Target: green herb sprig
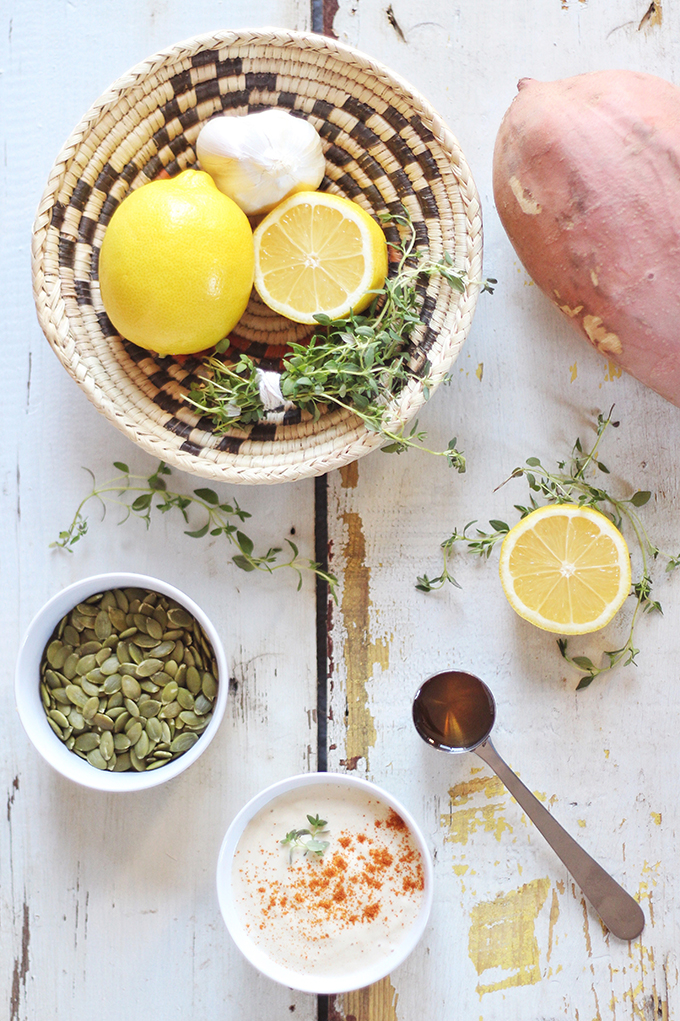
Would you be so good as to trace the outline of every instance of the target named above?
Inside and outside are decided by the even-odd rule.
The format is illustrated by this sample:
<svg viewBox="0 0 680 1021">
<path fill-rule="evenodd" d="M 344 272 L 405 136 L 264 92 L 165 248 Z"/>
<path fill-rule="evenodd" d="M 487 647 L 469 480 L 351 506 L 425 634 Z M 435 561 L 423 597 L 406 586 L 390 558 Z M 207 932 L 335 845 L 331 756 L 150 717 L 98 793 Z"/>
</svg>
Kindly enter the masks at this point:
<svg viewBox="0 0 680 1021">
<path fill-rule="evenodd" d="M 292 863 L 294 851 L 297 848 L 302 850 L 305 856 L 322 857 L 330 842 L 321 838 L 328 835 L 327 821 L 320 819 L 318 812 L 316 816 L 306 815 L 310 828 L 290 830 L 280 842 L 282 846 L 289 846 L 289 862 Z"/>
<path fill-rule="evenodd" d="M 121 524 L 131 517 L 141 518 L 149 528 L 153 509 L 162 514 L 178 511 L 185 523 L 189 524 L 189 510 L 196 509 L 203 513 L 204 521 L 199 527 L 185 530 L 187 536 L 198 539 L 208 535 L 212 537 L 224 536 L 238 551 L 232 558 L 234 565 L 247 572 L 264 571 L 269 573 L 282 568 L 292 569 L 298 575 L 298 589 L 302 586 L 303 570 L 312 570 L 315 575 L 328 583 L 331 594 L 337 600 L 337 577 L 323 570 L 315 561 L 300 556 L 298 546 L 289 537 L 284 540 L 286 546 L 272 546 L 265 553 L 255 554 L 253 540 L 238 526 L 252 516 L 235 501 L 229 502 L 221 501 L 215 490 L 205 487 L 199 488 L 188 494 L 170 490 L 166 480 L 173 472 L 163 461 L 150 476 L 132 474 L 127 464 L 117 461 L 112 464 L 119 474 L 99 485 L 90 469 L 85 469 L 92 478 L 92 489 L 81 501 L 70 524 L 50 546 L 72 551 L 74 546 L 87 534 L 89 524 L 84 512 L 86 505 L 93 500 L 99 501 L 105 514 L 107 503 L 115 504 L 124 510 Z"/>
<path fill-rule="evenodd" d="M 523 477 L 530 488 L 529 505 L 514 504 L 522 518 L 543 504 L 573 503 L 594 508 L 605 514 L 621 530 L 624 524 L 630 529 L 641 557 L 641 574 L 633 583 L 631 592 L 636 601 L 626 640 L 620 648 L 604 651 L 600 665 L 595 664 L 589 656 L 570 656 L 567 638 L 559 638 L 557 642 L 560 653 L 567 662 L 582 673 L 576 690 L 587 687 L 595 678 L 619 665 L 635 664 L 639 650 L 634 644 L 634 630 L 641 613 L 662 612 L 661 604 L 651 597 L 652 583 L 651 566 L 659 557 L 666 562 L 665 572 L 670 572 L 680 566 L 680 556 L 663 552 L 650 538 L 637 511 L 650 500 L 652 493 L 642 489 L 626 499 L 615 496 L 586 477 L 588 472 L 610 473 L 598 454 L 601 440 L 608 427 L 617 428 L 620 423 L 612 420 L 613 406 L 607 415 L 598 414 L 595 440 L 590 450 L 585 450 L 579 437 L 575 440 L 569 459 L 557 462 L 557 472 L 546 469 L 538 457 L 528 457 L 524 466 L 515 468 L 498 489 L 512 479 Z M 506 522 L 492 518 L 489 522 L 491 531 L 477 529 L 470 531 L 477 521 L 471 521 L 460 531 L 456 530 L 442 543 L 443 565 L 441 573 L 433 578 L 423 575 L 417 579 L 416 589 L 430 593 L 448 583 L 461 588 L 449 569 L 454 547 L 463 542 L 468 551 L 487 559 L 496 545 L 501 542 L 511 528 Z"/>
<path fill-rule="evenodd" d="M 382 219 L 399 224 L 405 232 L 397 248 L 399 255 L 396 271 L 377 292 L 367 312 L 336 321 L 324 315 L 315 316 L 320 328 L 305 344 L 294 343 L 284 361 L 279 383 L 283 398 L 318 419 L 329 404 L 357 414 L 369 431 L 377 433 L 387 442 L 382 448 L 385 453 L 401 453 L 413 446 L 440 457 L 459 472 L 465 472 L 465 459 L 453 438 L 442 452 L 424 447 L 425 434 L 415 427 L 390 428 L 394 399 L 415 376 L 408 363 L 406 343 L 419 322 L 420 290 L 429 277 L 439 274 L 458 292 L 465 292 L 465 277 L 456 271 L 449 252 L 436 262 L 417 252 L 415 227 L 409 217 L 388 216 Z M 213 421 L 217 432 L 247 426 L 267 417 L 258 388 L 257 365 L 245 354 L 230 366 L 213 355 L 204 362 L 210 374 L 191 390 L 185 399 Z M 426 400 L 430 394 L 429 365 L 425 364 L 420 378 Z M 494 279 L 483 281 L 482 290 L 493 291 Z"/>
</svg>

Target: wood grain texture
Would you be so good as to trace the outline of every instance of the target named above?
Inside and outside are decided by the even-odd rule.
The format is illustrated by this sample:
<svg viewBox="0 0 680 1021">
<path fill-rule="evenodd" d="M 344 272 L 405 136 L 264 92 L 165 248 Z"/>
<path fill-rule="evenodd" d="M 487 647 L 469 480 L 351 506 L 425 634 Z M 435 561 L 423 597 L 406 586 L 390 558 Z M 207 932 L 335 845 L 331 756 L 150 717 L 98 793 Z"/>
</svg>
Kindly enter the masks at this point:
<svg viewBox="0 0 680 1021">
<path fill-rule="evenodd" d="M 136 62 L 175 42 L 211 29 L 272 24 L 308 30 L 310 6 L 291 0 L 264 0 L 256 6 L 210 0 L 200 6 L 171 2 L 8 2 L 3 5 L 1 37 L 2 199 L 1 207 L 4 385 L 0 457 L 2 533 L 0 607 L 5 624 L 0 640 L 4 674 L 0 695 L 0 715 L 5 727 L 0 749 L 4 806 L 0 828 L 0 1014 L 9 1021 L 157 1015 L 171 1018 L 316 1017 L 316 1000 L 262 979 L 234 947 L 219 914 L 215 885 L 216 856 L 229 821 L 252 794 L 282 777 L 316 768 L 315 596 L 313 579 L 307 576 L 299 593 L 296 576 L 245 575 L 230 562 L 233 551 L 222 538 L 188 539 L 183 521 L 159 516 L 147 531 L 140 520 L 120 525 L 117 508 L 88 507 L 89 532 L 71 555 L 48 549 L 92 484 L 84 465 L 101 481 L 113 475 L 112 460 L 126 460 L 134 470 L 149 473 L 157 466 L 99 415 L 60 366 L 38 327 L 31 291 L 29 252 L 33 218 L 53 160 L 71 129 L 107 86 Z M 42 603 L 66 584 L 98 571 L 139 570 L 177 584 L 206 610 L 223 638 L 230 670 L 231 695 L 222 728 L 203 758 L 177 780 L 137 796 L 102 795 L 71 786 L 43 763 L 23 733 L 14 709 L 13 669 L 21 635 Z M 261 550 L 293 533 L 304 555 L 313 556 L 313 483 L 279 487 L 217 487 L 222 498 L 236 500 L 253 515 L 245 527 Z M 175 471 L 172 482 L 189 493 L 200 481 Z"/>
<path fill-rule="evenodd" d="M 436 893 L 431 924 L 415 953 L 389 979 L 394 992 L 388 1003 L 378 990 L 364 993 L 365 1021 L 410 1021 L 423 1017 L 512 1021 L 540 1018 L 591 1018 L 603 1021 L 673 1018 L 676 1012 L 678 927 L 675 836 L 680 820 L 674 789 L 679 757 L 674 735 L 680 703 L 675 675 L 680 623 L 680 579 L 657 572 L 656 591 L 665 615 L 647 617 L 640 623 L 638 665 L 623 668 L 577 693 L 578 676 L 560 657 L 553 637 L 516 618 L 504 599 L 497 576 L 497 552 L 487 562 L 457 551 L 450 565 L 461 586 L 426 595 L 415 591 L 416 576 L 441 571 L 440 542 L 470 521 L 517 520 L 514 504 L 527 502 L 527 487 L 518 480 L 496 489 L 527 456 L 539 456 L 547 466 L 566 456 L 577 436 L 589 442 L 597 413 L 615 404 L 619 428 L 610 432 L 602 450 L 611 488 L 622 495 L 649 488 L 655 497 L 644 509 L 644 521 L 661 548 L 675 552 L 680 544 L 677 449 L 680 432 L 679 412 L 575 338 L 524 272 L 500 226 L 491 197 L 491 160 L 495 134 L 521 76 L 554 79 L 604 67 L 629 67 L 680 81 L 678 11 L 631 0 L 613 6 L 594 0 L 457 4 L 340 0 L 333 28 L 340 39 L 369 52 L 400 73 L 433 103 L 463 147 L 482 198 L 485 227 L 485 273 L 499 280 L 494 296 L 482 295 L 468 341 L 454 367 L 451 385 L 438 390 L 419 419 L 433 446 L 456 436 L 468 459 L 468 472 L 459 477 L 424 455 L 370 455 L 348 473 L 329 476 L 329 532 L 333 568 L 342 577 L 341 605 L 333 620 L 329 768 L 350 768 L 391 790 L 424 825 L 435 859 Z M 570 831 L 641 903 L 648 921 L 640 939 L 628 944 L 609 936 L 564 869 L 499 781 L 472 756 L 447 756 L 425 747 L 409 722 L 412 696 L 426 676 L 451 667 L 473 671 L 488 682 L 498 702 L 495 744 L 526 783 Z M 598 657 L 621 642 L 631 613 L 629 606 L 606 631 L 569 643 L 573 652 Z M 366 658 L 342 655 L 362 628 Z M 336 1014 L 349 1019 L 354 1005 L 337 997 Z M 348 708 L 361 691 L 357 734 Z M 347 556 L 362 536 L 359 562 Z"/>
</svg>

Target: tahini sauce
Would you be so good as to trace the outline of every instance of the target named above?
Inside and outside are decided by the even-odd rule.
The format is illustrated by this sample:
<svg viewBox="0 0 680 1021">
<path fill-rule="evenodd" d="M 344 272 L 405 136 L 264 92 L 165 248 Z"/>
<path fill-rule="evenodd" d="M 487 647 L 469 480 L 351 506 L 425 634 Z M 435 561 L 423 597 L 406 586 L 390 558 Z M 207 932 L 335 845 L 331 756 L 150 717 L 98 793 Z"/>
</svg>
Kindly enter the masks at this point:
<svg viewBox="0 0 680 1021">
<path fill-rule="evenodd" d="M 237 846 L 232 865 L 232 880 L 236 906 L 250 938 L 276 962 L 295 971 L 331 976 L 376 963 L 395 950 L 418 915 L 423 896 L 423 861 L 407 825 L 392 809 L 363 790 L 327 786 L 302 787 L 286 793 L 260 811 L 247 826 Z M 307 814 L 327 820 L 329 846 L 321 858 L 294 850 L 291 864 L 289 848 L 279 843 L 290 830 L 308 827 Z"/>
</svg>

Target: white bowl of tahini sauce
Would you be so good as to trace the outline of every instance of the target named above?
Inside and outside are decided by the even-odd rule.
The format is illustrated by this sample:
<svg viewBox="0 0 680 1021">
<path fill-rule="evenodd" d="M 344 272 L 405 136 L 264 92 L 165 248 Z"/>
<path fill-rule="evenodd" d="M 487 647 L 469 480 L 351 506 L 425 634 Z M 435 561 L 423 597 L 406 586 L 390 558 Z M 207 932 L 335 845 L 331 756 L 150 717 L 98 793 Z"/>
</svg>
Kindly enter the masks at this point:
<svg viewBox="0 0 680 1021">
<path fill-rule="evenodd" d="M 292 777 L 267 788 L 248 803 L 234 819 L 225 836 L 218 859 L 217 888 L 221 911 L 231 936 L 250 963 L 272 979 L 294 989 L 317 994 L 339 993 L 365 987 L 389 974 L 412 952 L 426 927 L 432 903 L 432 862 L 423 835 L 406 809 L 384 790 L 366 781 L 343 774 L 313 773 Z M 326 825 L 315 826 L 308 817 Z"/>
</svg>

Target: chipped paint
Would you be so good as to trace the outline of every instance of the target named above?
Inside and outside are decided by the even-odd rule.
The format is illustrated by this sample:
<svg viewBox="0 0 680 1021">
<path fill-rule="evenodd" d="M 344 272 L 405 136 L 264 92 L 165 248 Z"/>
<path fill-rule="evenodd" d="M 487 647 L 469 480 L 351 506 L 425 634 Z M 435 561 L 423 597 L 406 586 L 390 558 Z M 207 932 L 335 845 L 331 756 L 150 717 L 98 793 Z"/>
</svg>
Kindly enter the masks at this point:
<svg viewBox="0 0 680 1021">
<path fill-rule="evenodd" d="M 601 317 L 592 315 L 587 315 L 583 317 L 582 324 L 588 338 L 593 345 L 600 353 L 604 354 L 621 355 L 623 348 L 620 339 L 614 332 L 608 330 Z"/>
<path fill-rule="evenodd" d="M 445 842 L 460 844 L 466 844 L 473 833 L 480 829 L 485 832 L 492 832 L 499 842 L 504 831 L 513 832 L 512 828 L 503 815 L 506 806 L 507 792 L 503 784 L 495 775 L 491 777 L 476 777 L 453 787 L 449 791 L 451 810 L 440 815 L 440 824 L 449 831 L 445 836 Z M 484 793 L 487 799 L 501 798 L 501 801 L 486 805 L 474 805 L 469 808 L 461 808 L 480 793 Z"/>
<path fill-rule="evenodd" d="M 611 361 L 607 361 L 605 368 L 605 373 L 604 378 L 606 382 L 610 382 L 622 377 L 623 371 L 617 364 Z"/>
<path fill-rule="evenodd" d="M 535 921 L 545 902 L 550 888 L 550 881 L 547 877 L 535 880 L 507 893 L 499 894 L 494 900 L 481 902 L 472 908 L 468 944 L 468 952 L 479 977 L 488 972 L 485 982 L 477 985 L 478 996 L 494 991 L 538 983 L 542 978 L 539 963 L 539 948 L 535 930 Z"/>
<path fill-rule="evenodd" d="M 638 26 L 638 31 L 660 26 L 662 23 L 663 18 L 662 5 L 660 0 L 652 0 L 647 10 L 643 16 Z"/>
<path fill-rule="evenodd" d="M 398 1001 L 398 993 L 388 977 L 365 988 L 347 993 L 343 997 L 343 1004 L 345 1021 L 367 1021 L 378 1018 L 382 1021 L 399 1021 L 396 1009 Z"/>
<path fill-rule="evenodd" d="M 355 511 L 342 514 L 342 519 L 347 527 L 347 539 L 343 551 L 346 561 L 341 608 L 346 631 L 344 657 L 347 675 L 347 734 L 345 752 L 345 759 L 364 758 L 368 769 L 369 749 L 375 745 L 377 733 L 368 702 L 367 685 L 376 666 L 385 671 L 389 661 L 389 646 L 386 640 L 371 641 L 369 614 L 371 605 L 370 594 L 370 568 L 365 564 L 366 550 L 361 518 Z"/>
<path fill-rule="evenodd" d="M 536 201 L 528 190 L 524 188 L 519 179 L 515 176 L 511 176 L 508 182 L 515 197 L 523 212 L 528 215 L 538 215 L 541 211 L 541 205 Z"/>
<path fill-rule="evenodd" d="M 570 366 L 570 382 L 574 382 L 577 377 L 577 362 Z"/>
<path fill-rule="evenodd" d="M 15 958 L 14 962 L 10 1000 L 10 1021 L 18 1021 L 22 988 L 26 992 L 26 981 L 30 964 L 29 954 L 30 936 L 30 918 L 28 904 L 24 901 L 23 908 L 23 916 L 21 942 L 21 956 Z"/>
<path fill-rule="evenodd" d="M 658 812 L 650 811 L 650 815 L 656 825 L 661 825 L 662 819 L 662 813 Z"/>
<path fill-rule="evenodd" d="M 475 370 L 475 374 L 480 382 L 482 381 L 484 367 L 483 362 L 480 362 Z"/>
<path fill-rule="evenodd" d="M 554 931 L 559 915 L 559 902 L 557 894 L 557 890 L 553 888 L 552 893 L 549 922 L 548 947 L 545 960 L 549 961 L 552 953 L 553 945 L 559 942 L 554 937 Z"/>
<path fill-rule="evenodd" d="M 341 481 L 341 485 L 343 489 L 354 489 L 357 487 L 359 474 L 357 461 L 354 461 L 342 467 L 339 470 Z"/>
</svg>

